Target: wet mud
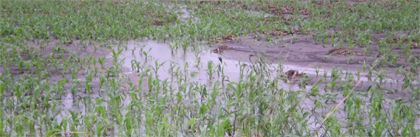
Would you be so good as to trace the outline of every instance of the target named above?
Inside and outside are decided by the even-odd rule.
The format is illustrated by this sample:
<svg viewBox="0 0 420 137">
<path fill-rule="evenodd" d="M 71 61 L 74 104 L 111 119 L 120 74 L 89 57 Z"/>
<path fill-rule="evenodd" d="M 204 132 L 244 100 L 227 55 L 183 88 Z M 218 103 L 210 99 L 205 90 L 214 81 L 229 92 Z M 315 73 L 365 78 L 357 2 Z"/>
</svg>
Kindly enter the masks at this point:
<svg viewBox="0 0 420 137">
<path fill-rule="evenodd" d="M 340 101 L 344 100 L 343 92 L 351 90 L 361 96 L 373 89 L 379 89 L 379 92 L 383 92 L 385 97 L 384 101 L 388 104 L 394 99 L 409 100 L 412 96 L 412 91 L 408 88 L 404 90 L 403 85 L 406 78 L 398 72 L 400 68 L 410 72 L 409 64 L 405 58 L 405 54 L 401 52 L 401 48 L 391 48 L 387 53 L 397 56 L 395 64 L 384 63 L 383 66 L 376 62 L 387 59 L 382 57 L 380 46 L 376 43 L 372 43 L 368 52 L 363 51 L 365 47 L 358 47 L 356 46 L 352 49 L 339 48 L 331 44 L 315 43 L 311 35 L 290 35 L 286 33 L 278 35 L 278 37 L 269 41 L 265 38 L 257 39 L 253 37 L 243 37 L 237 38 L 239 42 L 229 42 L 210 45 L 210 49 L 217 49 L 224 46 L 223 52 L 219 53 L 222 57 L 233 60 L 240 60 L 252 63 L 262 58 L 263 59 L 275 65 L 281 64 L 285 73 L 288 77 L 297 76 L 308 76 L 305 86 L 299 85 L 299 89 L 307 92 L 307 95 L 301 103 L 301 107 L 311 110 L 315 107 L 317 98 L 321 96 L 335 96 L 328 100 L 324 100 L 323 104 L 330 108 L 335 107 Z M 307 120 L 312 121 L 322 121 L 322 114 L 327 114 L 331 109 L 316 109 L 314 110 L 318 115 L 313 115 Z M 331 79 L 332 71 L 337 70 L 340 78 L 335 81 L 335 88 L 331 90 L 331 83 L 334 81 Z M 415 43 L 410 48 L 413 55 L 418 55 L 420 51 L 416 49 L 416 41 L 412 41 Z M 369 77 L 369 71 L 383 71 L 384 76 L 380 76 L 373 74 Z M 335 113 L 335 117 L 341 119 L 347 119 L 347 116 L 342 113 Z M 354 81 L 344 86 L 340 86 L 339 83 L 350 80 Z M 411 80 L 410 85 L 414 87 L 418 87 L 417 83 Z M 345 111 L 345 105 L 341 104 L 337 108 Z M 318 124 L 313 124 L 309 126 L 316 128 L 323 125 Z M 298 85 L 301 77 L 291 83 Z M 377 39 L 384 39 L 384 35 L 376 35 Z M 320 90 L 314 94 L 310 92 L 314 89 Z M 362 98 L 366 101 L 371 97 L 367 96 Z M 345 123 L 341 129 L 347 129 Z M 388 108 L 392 107 L 388 105 L 383 107 Z M 327 75 L 326 80 L 322 75 Z M 362 124 L 368 125 L 368 121 Z M 419 69 L 413 71 L 419 72 Z M 420 121 L 415 122 L 420 124 Z"/>
<path fill-rule="evenodd" d="M 356 46 L 352 49 L 342 49 L 337 45 L 317 43 L 313 42 L 313 37 L 309 35 L 287 35 L 283 36 L 279 36 L 275 40 L 273 37 L 269 43 L 264 37 L 259 40 L 252 37 L 246 37 L 238 38 L 241 42 L 230 42 L 219 44 L 214 44 L 209 47 L 215 50 L 220 47 L 224 47 L 223 52 L 219 53 L 223 58 L 234 60 L 241 60 L 247 62 L 253 62 L 263 57 L 268 62 L 275 64 L 281 63 L 285 69 L 284 74 L 288 70 L 295 70 L 301 73 L 305 73 L 311 77 L 307 85 L 315 84 L 321 78 L 324 73 L 328 72 L 326 76 L 330 76 L 331 70 L 340 69 L 341 71 L 342 80 L 345 80 L 346 72 L 352 75 L 355 82 L 360 80 L 361 84 L 356 87 L 356 91 L 366 92 L 370 88 L 378 82 L 378 76 L 374 74 L 367 76 L 370 69 L 377 71 L 383 71 L 386 75 L 383 81 L 384 88 L 382 90 L 385 92 L 395 93 L 388 96 L 395 98 L 409 96 L 410 92 L 401 89 L 404 82 L 404 76 L 397 73 L 399 68 L 410 72 L 409 67 L 406 67 L 407 63 L 400 49 L 394 48 L 388 52 L 392 54 L 398 55 L 394 64 L 385 63 L 382 67 L 374 60 L 384 60 L 378 50 L 380 45 L 372 44 L 371 49 L 366 53 L 363 47 Z M 410 51 L 414 54 L 419 54 L 420 50 L 414 49 Z M 328 84 L 330 80 L 321 82 L 321 88 L 323 83 Z M 414 86 L 418 86 L 413 82 Z"/>
</svg>

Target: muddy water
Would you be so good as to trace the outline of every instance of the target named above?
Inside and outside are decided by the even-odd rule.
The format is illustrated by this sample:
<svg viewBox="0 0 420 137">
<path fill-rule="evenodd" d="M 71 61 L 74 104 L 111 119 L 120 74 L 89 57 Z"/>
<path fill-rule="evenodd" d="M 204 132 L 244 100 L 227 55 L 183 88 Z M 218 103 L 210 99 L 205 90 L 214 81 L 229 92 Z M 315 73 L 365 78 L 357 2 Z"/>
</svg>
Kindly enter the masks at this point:
<svg viewBox="0 0 420 137">
<path fill-rule="evenodd" d="M 177 73 L 176 70 L 185 74 L 189 82 L 197 82 L 201 84 L 218 81 L 229 82 L 244 80 L 240 78 L 241 74 L 246 75 L 251 69 L 246 66 L 251 66 L 251 62 L 236 60 L 227 59 L 219 54 L 214 53 L 209 49 L 188 49 L 185 51 L 181 49 L 172 49 L 171 45 L 151 41 L 143 42 L 131 41 L 126 43 L 127 48 L 128 50 L 123 51 L 119 59 L 124 60 L 122 65 L 129 70 L 124 73 L 129 74 L 140 74 L 148 69 L 153 71 L 157 68 L 159 68 L 156 73 L 159 80 L 178 81 L 174 78 Z M 276 67 L 279 65 L 274 63 L 272 64 L 267 64 L 274 76 L 281 74 L 276 71 Z M 308 69 L 303 67 L 283 65 L 281 66 L 285 68 L 291 68 L 299 70 Z M 140 64 L 140 70 L 135 66 L 136 62 Z M 210 70 L 214 75 L 210 78 L 209 74 Z M 209 63 L 213 66 L 211 70 L 209 68 Z M 222 71 L 226 79 L 222 79 Z M 286 83 L 284 86 L 288 86 Z"/>
<path fill-rule="evenodd" d="M 142 64 L 140 66 L 142 70 L 150 69 L 154 71 L 157 67 L 155 66 L 160 66 L 157 72 L 158 78 L 162 80 L 176 81 L 178 79 L 173 79 L 177 69 L 181 72 L 186 73 L 191 81 L 195 81 L 201 83 L 206 83 L 210 81 L 215 77 L 217 78 L 220 76 L 213 76 L 210 79 L 209 70 L 215 73 L 219 66 L 225 70 L 225 74 L 227 77 L 226 81 L 239 81 L 240 75 L 240 71 L 239 62 L 231 60 L 225 60 L 221 58 L 216 54 L 211 53 L 208 51 L 186 51 L 174 49 L 171 49 L 170 45 L 157 43 L 152 41 L 146 42 L 138 42 L 132 41 L 127 43 L 128 51 L 124 51 L 120 57 L 122 61 L 124 58 L 123 67 L 130 68 L 130 72 L 126 72 L 129 74 L 138 73 L 136 67 L 132 68 L 133 62 L 138 62 Z M 213 68 L 210 70 L 208 66 L 212 64 Z"/>
</svg>

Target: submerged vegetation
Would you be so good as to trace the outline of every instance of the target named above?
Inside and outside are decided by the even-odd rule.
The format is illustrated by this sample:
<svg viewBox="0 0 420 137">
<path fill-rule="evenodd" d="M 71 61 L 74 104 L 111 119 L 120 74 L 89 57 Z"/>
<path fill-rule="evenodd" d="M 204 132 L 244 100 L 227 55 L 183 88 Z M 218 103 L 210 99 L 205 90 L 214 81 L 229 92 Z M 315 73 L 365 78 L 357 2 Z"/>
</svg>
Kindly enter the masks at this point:
<svg viewBox="0 0 420 137">
<path fill-rule="evenodd" d="M 1 0 L 0 13 L 0 136 L 278 136 L 282 135 L 305 136 L 420 136 L 420 89 L 419 82 L 420 50 L 419 46 L 420 32 L 420 2 L 401 0 L 290 0 L 273 1 L 267 0 L 220 1 L 174 0 L 123 0 L 85 1 L 79 0 L 57 1 L 39 0 L 35 1 Z M 298 63 L 292 59 L 314 59 L 314 66 L 306 61 L 300 70 L 287 70 L 289 64 Z M 156 41 L 161 45 L 157 52 L 149 45 L 128 45 L 132 42 Z M 248 55 L 240 60 L 229 61 L 225 55 L 236 51 Z M 174 59 L 158 57 L 166 55 L 166 48 L 172 56 L 189 57 L 193 60 L 178 62 Z M 259 43 L 249 49 L 266 49 L 248 51 L 245 46 L 231 47 L 225 43 L 240 45 L 251 43 Z M 296 52 L 310 48 L 311 56 L 290 56 Z M 214 60 L 206 60 L 203 54 L 220 55 Z M 297 49 L 287 52 L 275 52 L 280 49 Z"/>
</svg>

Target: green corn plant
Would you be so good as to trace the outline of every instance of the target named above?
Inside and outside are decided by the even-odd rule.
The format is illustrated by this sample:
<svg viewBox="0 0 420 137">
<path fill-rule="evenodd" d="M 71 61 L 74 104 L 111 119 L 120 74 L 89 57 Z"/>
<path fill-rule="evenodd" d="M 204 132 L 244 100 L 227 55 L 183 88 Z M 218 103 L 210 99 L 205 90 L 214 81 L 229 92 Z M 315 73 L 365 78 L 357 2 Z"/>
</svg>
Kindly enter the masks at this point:
<svg viewBox="0 0 420 137">
<path fill-rule="evenodd" d="M 210 60 L 207 64 L 207 75 L 211 81 L 213 78 L 213 64 L 215 64 L 211 61 Z"/>
</svg>

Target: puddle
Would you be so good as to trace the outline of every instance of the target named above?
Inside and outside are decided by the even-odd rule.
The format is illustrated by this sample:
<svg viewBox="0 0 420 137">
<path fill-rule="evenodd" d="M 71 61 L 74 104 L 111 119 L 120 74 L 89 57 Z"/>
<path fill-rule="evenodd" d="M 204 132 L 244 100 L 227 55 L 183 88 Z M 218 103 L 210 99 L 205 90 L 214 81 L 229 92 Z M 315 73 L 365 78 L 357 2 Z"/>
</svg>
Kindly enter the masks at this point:
<svg viewBox="0 0 420 137">
<path fill-rule="evenodd" d="M 214 71 L 219 66 L 223 67 L 227 72 L 224 73 L 229 77 L 228 81 L 233 80 L 238 81 L 240 76 L 238 63 L 234 61 L 228 60 L 224 60 L 220 61 L 219 56 L 208 52 L 201 52 L 194 54 L 193 52 L 171 49 L 170 45 L 153 42 L 138 42 L 132 41 L 127 43 L 128 51 L 124 51 L 119 58 L 124 61 L 122 65 L 127 68 L 130 68 L 130 72 L 126 72 L 129 74 L 136 73 L 141 73 L 141 71 L 137 72 L 137 67 L 132 65 L 136 63 L 140 63 L 140 69 L 145 70 L 147 69 L 154 70 L 158 67 L 157 73 L 159 80 L 167 80 L 174 81 L 173 77 L 179 73 L 187 73 L 188 77 L 193 81 L 201 82 L 209 82 L 206 80 L 213 79 L 207 74 L 211 71 Z M 212 70 L 208 70 L 209 63 L 214 66 Z"/>
<path fill-rule="evenodd" d="M 147 69 L 153 70 L 159 66 L 157 75 L 160 80 L 166 80 L 173 81 L 176 69 L 179 68 L 179 72 L 187 74 L 190 81 L 193 82 L 206 83 L 210 81 L 220 80 L 221 75 L 216 75 L 212 78 L 209 77 L 209 68 L 208 70 L 209 63 L 213 64 L 213 73 L 223 70 L 226 77 L 225 82 L 240 81 L 241 69 L 240 65 L 245 66 L 250 65 L 252 61 L 246 60 L 246 59 L 239 64 L 239 61 L 227 59 L 220 55 L 212 52 L 208 49 L 198 49 L 195 51 L 187 50 L 185 53 L 183 50 L 171 49 L 171 45 L 159 43 L 151 41 L 143 42 L 131 41 L 126 43 L 128 50 L 123 51 L 119 57 L 120 60 L 124 60 L 122 65 L 130 70 L 124 73 L 131 74 L 141 73 Z M 331 69 L 322 68 L 318 69 L 313 68 L 311 65 L 315 66 L 316 62 L 308 65 L 312 67 L 305 66 L 307 67 L 284 63 L 281 66 L 284 71 L 290 70 L 294 70 L 311 75 L 319 74 L 321 77 L 325 72 L 327 76 L 331 76 Z M 273 75 L 278 75 L 275 69 L 280 64 L 273 63 L 268 65 L 271 69 L 270 70 Z M 356 71 L 348 70 L 340 70 L 344 73 L 353 74 L 356 81 Z M 136 62 L 140 64 L 140 71 L 137 72 L 138 68 L 134 65 Z M 368 81 L 367 77 L 360 77 L 360 81 Z M 250 69 L 242 66 L 242 68 L 245 72 Z M 389 82 L 395 81 L 389 78 L 390 79 L 384 79 Z M 341 80 L 345 80 L 345 76 L 341 76 Z M 361 76 L 367 73 L 360 73 Z"/>
<path fill-rule="evenodd" d="M 188 80 L 191 82 L 197 82 L 202 84 L 216 81 L 216 80 L 225 82 L 240 81 L 241 79 L 241 74 L 246 75 L 250 70 L 250 63 L 226 59 L 208 49 L 196 49 L 196 51 L 189 49 L 185 52 L 180 49 L 172 49 L 170 45 L 149 41 L 143 42 L 131 41 L 126 43 L 128 50 L 123 51 L 119 59 L 124 60 L 122 66 L 130 69 L 127 74 L 138 74 L 148 69 L 155 70 L 156 66 L 160 66 L 156 73 L 159 80 L 177 81 L 178 80 L 173 78 L 182 73 L 187 76 Z M 136 67 L 135 63 L 139 63 L 140 69 Z M 209 74 L 209 72 L 213 73 L 211 79 Z M 270 66 L 274 67 L 278 65 L 275 64 Z M 275 72 L 273 72 L 274 76 Z"/>
</svg>

